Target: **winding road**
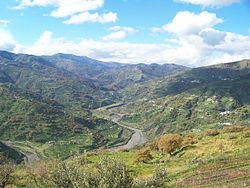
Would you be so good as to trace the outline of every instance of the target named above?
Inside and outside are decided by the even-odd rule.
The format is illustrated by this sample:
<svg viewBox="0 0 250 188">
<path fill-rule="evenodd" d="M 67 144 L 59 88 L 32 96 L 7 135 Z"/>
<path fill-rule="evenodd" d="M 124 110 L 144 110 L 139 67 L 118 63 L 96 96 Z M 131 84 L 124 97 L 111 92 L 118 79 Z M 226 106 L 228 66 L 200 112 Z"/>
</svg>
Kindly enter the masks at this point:
<svg viewBox="0 0 250 188">
<path fill-rule="evenodd" d="M 135 128 L 129 127 L 121 123 L 120 122 L 120 121 L 124 115 L 113 111 L 114 108 L 119 106 L 118 105 L 116 106 L 111 107 L 113 108 L 106 109 L 108 110 L 110 114 L 111 120 L 113 122 L 119 126 L 125 129 L 127 129 L 133 132 L 132 136 L 131 137 L 127 143 L 122 145 L 112 147 L 106 150 L 113 152 L 112 151 L 128 150 L 133 148 L 137 146 L 143 145 L 145 142 L 145 138 L 141 130 Z M 31 163 L 39 159 L 38 155 L 35 153 L 25 151 L 19 150 L 21 149 L 16 148 L 14 142 L 8 141 L 1 141 L 2 143 L 11 148 L 12 148 L 18 152 L 25 156 L 25 163 Z"/>
<path fill-rule="evenodd" d="M 37 154 L 36 153 L 26 152 L 19 149 L 14 146 L 14 142 L 10 141 L 1 141 L 2 143 L 11 148 L 15 150 L 25 156 L 24 161 L 26 164 L 29 163 L 31 163 L 38 160 L 39 158 Z"/>
<path fill-rule="evenodd" d="M 133 132 L 134 132 L 130 139 L 126 144 L 115 147 L 110 148 L 107 150 L 112 151 L 118 151 L 122 150 L 131 149 L 137 146 L 142 145 L 145 143 L 145 138 L 141 130 L 134 128 L 129 127 L 119 122 L 122 119 L 123 115 L 113 111 L 111 107 L 110 109 L 107 110 L 110 112 L 111 116 L 111 121 L 115 123 L 121 127 L 132 131 Z"/>
</svg>

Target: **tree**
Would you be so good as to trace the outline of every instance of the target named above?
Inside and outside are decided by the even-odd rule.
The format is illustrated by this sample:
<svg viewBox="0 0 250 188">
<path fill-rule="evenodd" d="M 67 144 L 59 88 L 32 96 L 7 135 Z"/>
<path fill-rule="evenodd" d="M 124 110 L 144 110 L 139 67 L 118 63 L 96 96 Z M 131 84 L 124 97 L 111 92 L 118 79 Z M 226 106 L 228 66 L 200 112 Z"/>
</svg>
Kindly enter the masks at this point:
<svg viewBox="0 0 250 188">
<path fill-rule="evenodd" d="M 158 147 L 161 152 L 168 153 L 170 154 L 179 148 L 180 148 L 183 141 L 183 137 L 178 134 L 167 134 L 163 136 L 162 136 L 158 142 Z"/>
<path fill-rule="evenodd" d="M 0 159 L 0 188 L 4 188 L 5 187 L 10 183 L 11 175 L 14 172 L 15 168 L 15 164 L 12 162 L 8 161 L 4 159 Z"/>
<path fill-rule="evenodd" d="M 99 187 L 100 188 L 129 188 L 132 186 L 133 180 L 131 176 L 130 172 L 126 165 L 121 161 L 113 158 L 109 158 L 111 159 L 105 157 L 104 159 L 103 157 L 98 165 L 99 173 L 98 177 Z"/>
<path fill-rule="evenodd" d="M 133 180 L 128 169 L 124 163 L 116 159 L 110 158 L 102 158 L 98 164 L 90 164 L 80 165 L 78 161 L 69 161 L 59 162 L 55 167 L 50 176 L 50 180 L 53 184 L 53 187 L 64 188 L 83 188 L 81 187 L 88 188 L 129 188 L 132 186 Z"/>
</svg>

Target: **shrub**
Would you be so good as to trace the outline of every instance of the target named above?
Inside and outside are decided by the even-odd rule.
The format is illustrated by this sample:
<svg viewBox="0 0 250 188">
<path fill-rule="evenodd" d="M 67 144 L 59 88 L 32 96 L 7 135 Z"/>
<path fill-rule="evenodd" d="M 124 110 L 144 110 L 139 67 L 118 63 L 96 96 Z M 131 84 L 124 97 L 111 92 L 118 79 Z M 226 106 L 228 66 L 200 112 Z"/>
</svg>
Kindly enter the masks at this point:
<svg viewBox="0 0 250 188">
<path fill-rule="evenodd" d="M 168 153 L 170 154 L 176 150 L 180 148 L 183 141 L 183 137 L 178 134 L 167 134 L 163 136 L 162 136 L 158 142 L 158 147 L 161 152 Z"/>
<path fill-rule="evenodd" d="M 99 173 L 97 177 L 98 184 L 98 188 L 129 188 L 132 186 L 133 180 L 130 172 L 126 165 L 121 161 L 113 158 L 102 158 L 98 166 Z"/>
<path fill-rule="evenodd" d="M 155 170 L 154 175 L 150 177 L 142 179 L 138 179 L 134 181 L 134 183 L 133 187 L 136 188 L 160 188 L 164 187 L 164 183 L 167 177 L 167 173 L 165 169 L 157 167 Z"/>
<path fill-rule="evenodd" d="M 24 182 L 27 187 L 43 187 L 50 184 L 49 179 L 49 174 L 48 172 L 53 169 L 52 167 L 56 165 L 54 164 L 58 164 L 54 161 L 34 161 L 26 166 L 26 171 L 25 171 L 28 177 L 29 182 Z"/>
<path fill-rule="evenodd" d="M 129 188 L 132 186 L 133 180 L 128 169 L 124 163 L 116 159 L 102 158 L 100 162 L 95 165 L 93 164 L 81 166 L 78 162 L 70 161 L 72 162 L 61 162 L 55 165 L 55 167 L 52 171 L 49 177 L 54 187 L 61 188 L 77 188 L 81 187 L 88 188 Z"/>
<path fill-rule="evenodd" d="M 139 150 L 135 155 L 135 162 L 141 162 L 146 163 L 153 159 L 153 156 L 151 154 L 149 149 L 145 149 L 143 150 Z"/>
<path fill-rule="evenodd" d="M 3 159 L 1 159 L 0 164 L 0 187 L 2 188 L 6 187 L 11 181 L 13 171 L 14 173 L 15 167 L 15 166 L 13 162 L 6 161 Z"/>
<path fill-rule="evenodd" d="M 208 130 L 207 130 L 204 132 L 204 136 L 216 136 L 220 134 L 220 132 L 218 130 L 210 129 Z"/>
<path fill-rule="evenodd" d="M 56 163 L 55 167 L 50 176 L 50 179 L 54 186 L 54 187 L 61 188 L 73 188 L 75 187 L 74 184 L 80 184 L 81 178 L 80 177 L 82 171 L 78 171 L 79 167 L 79 165 L 77 169 L 76 165 L 65 163 L 67 162 L 61 162 L 57 164 Z M 82 182 L 81 182 L 82 185 L 84 183 Z M 87 177 L 85 176 L 84 176 L 85 178 Z M 74 181 L 75 180 L 77 181 Z"/>
</svg>

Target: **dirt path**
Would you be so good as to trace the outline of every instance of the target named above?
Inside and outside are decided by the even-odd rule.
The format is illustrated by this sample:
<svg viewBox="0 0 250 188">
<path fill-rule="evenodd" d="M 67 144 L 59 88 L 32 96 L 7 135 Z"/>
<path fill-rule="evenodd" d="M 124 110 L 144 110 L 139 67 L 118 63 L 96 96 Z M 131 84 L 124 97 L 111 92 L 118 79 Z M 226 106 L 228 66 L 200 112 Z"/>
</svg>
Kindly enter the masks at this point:
<svg viewBox="0 0 250 188">
<path fill-rule="evenodd" d="M 132 136 L 128 142 L 124 145 L 119 146 L 115 147 L 109 149 L 109 151 L 116 151 L 128 149 L 131 149 L 137 146 L 141 145 L 145 143 L 145 138 L 141 130 L 134 128 L 129 127 L 119 122 L 123 116 L 124 115 L 114 112 L 111 107 L 110 109 L 107 110 L 112 114 L 111 119 L 112 121 L 118 125 L 123 128 L 128 129 L 134 132 Z"/>
</svg>

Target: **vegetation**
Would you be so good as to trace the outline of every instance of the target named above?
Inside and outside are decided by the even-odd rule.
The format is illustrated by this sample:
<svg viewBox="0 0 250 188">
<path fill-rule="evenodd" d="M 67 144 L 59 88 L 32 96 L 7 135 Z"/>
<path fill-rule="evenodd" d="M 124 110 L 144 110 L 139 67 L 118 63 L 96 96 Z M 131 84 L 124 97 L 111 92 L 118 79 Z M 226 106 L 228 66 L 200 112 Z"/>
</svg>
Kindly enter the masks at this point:
<svg viewBox="0 0 250 188">
<path fill-rule="evenodd" d="M 249 73 L 249 61 L 242 61 L 229 64 L 193 69 L 183 73 L 168 77 L 162 78 L 142 84 L 136 84 L 121 91 L 128 104 L 118 108 L 117 111 L 125 115 L 122 122 L 130 126 L 142 129 L 148 138 L 152 139 L 156 136 L 169 133 L 186 133 L 194 131 L 197 132 L 209 129 L 219 129 L 225 126 L 234 125 L 248 125 L 250 121 L 250 108 L 249 104 L 250 100 L 250 89 L 246 86 L 250 84 Z"/>
<path fill-rule="evenodd" d="M 163 153 L 150 147 L 151 143 L 134 150 L 114 152 L 108 152 L 104 150 L 101 152 L 91 152 L 73 157 L 63 160 L 44 160 L 36 161 L 27 165 L 20 165 L 14 169 L 8 184 L 13 187 L 22 187 L 26 186 L 31 187 L 92 187 L 106 187 L 127 187 L 179 187 L 183 186 L 194 187 L 219 187 L 223 185 L 234 187 L 239 185 L 249 187 L 250 151 L 249 138 L 244 137 L 245 131 L 234 133 L 238 137 L 235 139 L 230 139 L 230 134 L 223 129 L 218 136 L 204 136 L 204 132 L 197 134 L 183 136 L 183 142 L 192 138 L 196 142 L 190 142 L 183 147 L 174 155 Z M 144 154 L 150 153 L 151 157 L 146 163 L 136 161 L 140 153 Z M 156 140 L 157 143 L 161 138 Z"/>
<path fill-rule="evenodd" d="M 108 188 L 129 187 L 135 188 L 170 187 L 237 187 L 249 187 L 250 157 L 249 133 L 250 115 L 250 61 L 244 61 L 192 69 L 176 65 L 122 65 L 115 63 L 105 63 L 84 57 L 61 54 L 41 57 L 0 52 L 0 154 L 5 157 L 0 159 L 0 187 L 63 187 L 67 188 L 92 187 Z M 122 114 L 121 124 L 141 129 L 146 136 L 148 141 L 145 145 L 129 150 L 110 152 L 109 148 L 127 143 L 131 136 L 132 132 L 118 125 L 118 121 L 112 120 L 112 113 Z M 114 107 L 112 112 L 107 109 Z"/>
<path fill-rule="evenodd" d="M 220 134 L 219 131 L 210 129 L 209 129 L 205 131 L 204 135 L 207 136 L 216 136 Z"/>
<path fill-rule="evenodd" d="M 12 141 L 11 145 L 16 146 L 20 149 L 19 145 L 29 145 L 25 148 L 21 147 L 25 151 L 38 146 L 44 148 L 41 155 L 54 158 L 66 158 L 76 153 L 92 150 L 101 147 L 108 147 L 126 142 L 130 135 L 130 131 L 125 130 L 110 121 L 95 117 L 92 113 L 93 109 L 120 101 L 120 97 L 117 90 L 137 82 L 142 82 L 182 71 L 189 68 L 176 65 L 124 65 L 116 63 L 106 63 L 83 57 L 63 54 L 59 54 L 52 56 L 35 56 L 20 54 L 15 54 L 3 51 L 0 52 L 0 140 L 7 141 Z M 45 147 L 50 143 L 56 143 L 51 147 Z"/>
<path fill-rule="evenodd" d="M 15 168 L 15 167 L 14 163 L 9 161 L 5 158 L 2 156 L 0 156 L 0 186 L 1 188 L 5 188 L 8 184 L 10 184 L 12 180 L 11 181 L 12 177 L 12 173 L 14 172 Z"/>
<path fill-rule="evenodd" d="M 146 163 L 153 159 L 153 155 L 152 157 L 151 152 L 149 149 L 143 149 L 145 150 L 140 150 L 136 153 L 135 158 L 135 162 L 141 162 Z"/>
<path fill-rule="evenodd" d="M 169 154 L 171 154 L 175 151 L 180 148 L 183 141 L 183 140 L 182 136 L 181 136 L 177 134 L 170 134 L 162 136 L 158 142 L 158 148 L 161 152 L 165 152 Z"/>
</svg>

